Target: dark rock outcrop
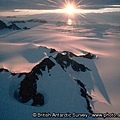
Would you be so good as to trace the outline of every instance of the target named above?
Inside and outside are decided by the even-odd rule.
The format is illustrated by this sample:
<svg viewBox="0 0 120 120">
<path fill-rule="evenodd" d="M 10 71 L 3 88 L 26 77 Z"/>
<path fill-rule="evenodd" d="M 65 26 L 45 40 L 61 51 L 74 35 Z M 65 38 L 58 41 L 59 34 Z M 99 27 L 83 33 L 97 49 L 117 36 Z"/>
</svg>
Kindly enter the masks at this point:
<svg viewBox="0 0 120 120">
<path fill-rule="evenodd" d="M 44 105 L 44 96 L 40 93 L 38 93 L 33 96 L 33 101 L 32 106 L 41 105 L 41 106 Z"/>
<path fill-rule="evenodd" d="M 46 66 L 48 69 L 48 73 L 50 69 L 52 69 L 53 66 L 55 66 L 55 63 L 50 60 L 49 58 L 45 58 L 45 59 L 33 68 L 30 73 L 25 74 L 25 78 L 21 82 L 19 90 L 19 95 L 20 101 L 24 103 L 24 102 L 28 102 L 29 100 L 33 99 L 33 104 L 31 105 L 36 105 L 38 104 L 43 105 L 44 103 L 44 98 L 41 94 L 37 94 L 37 87 L 36 82 L 38 79 L 38 75 L 41 75 L 41 77 L 43 73 L 41 72 L 44 71 L 45 71 Z"/>
<path fill-rule="evenodd" d="M 7 28 L 7 26 L 1 19 L 0 22 L 0 30 Z"/>
<path fill-rule="evenodd" d="M 16 21 L 10 21 L 8 22 L 13 24 L 14 22 L 14 24 L 17 23 L 25 23 L 25 21 L 23 20 L 20 20 Z"/>
<path fill-rule="evenodd" d="M 49 23 L 45 20 L 39 19 L 29 19 L 31 20 L 27 20 L 27 22 L 32 22 L 45 23 Z"/>
<path fill-rule="evenodd" d="M 18 30 L 22 29 L 15 24 L 13 23 L 7 27 L 10 29 L 17 30 Z"/>
<path fill-rule="evenodd" d="M 45 71 L 46 66 L 48 69 L 48 73 L 50 69 L 52 69 L 53 66 L 55 66 L 55 63 L 51 60 L 49 58 L 45 58 L 44 60 L 37 65 L 32 69 L 32 73 L 40 75 L 42 75 L 42 71 Z"/>
<path fill-rule="evenodd" d="M 9 72 L 9 70 L 4 68 L 0 68 L 0 72 L 6 71 L 4 72 Z"/>
<path fill-rule="evenodd" d="M 22 29 L 15 24 L 16 23 L 25 23 L 25 21 L 11 21 L 7 23 L 11 23 L 11 25 L 7 26 L 1 19 L 0 22 L 0 30 L 5 29 L 19 30 Z M 25 27 L 22 28 L 25 30 L 27 30 L 31 28 Z"/>
<path fill-rule="evenodd" d="M 22 77 L 22 76 L 27 74 L 25 71 L 24 73 L 20 73 L 18 74 L 18 78 Z"/>
<path fill-rule="evenodd" d="M 85 98 L 87 106 L 87 110 L 91 113 L 93 113 L 92 108 L 90 104 L 90 100 L 89 99 L 93 100 L 91 99 L 93 98 L 89 95 L 88 94 L 85 86 L 80 80 L 76 79 L 74 79 L 80 87 L 80 90 L 81 96 Z"/>
<path fill-rule="evenodd" d="M 7 26 L 4 22 L 0 20 L 0 30 L 7 28 L 5 29 L 8 29 L 19 30 L 22 29 L 15 24 L 13 22 L 11 25 Z"/>
<path fill-rule="evenodd" d="M 85 72 L 87 70 L 91 70 L 89 69 L 82 64 L 80 64 L 73 60 L 70 56 L 73 56 L 75 54 L 68 54 L 68 52 L 64 52 L 62 53 L 58 53 L 56 57 L 55 58 L 56 62 L 65 70 L 65 68 L 69 67 L 71 64 L 72 69 L 75 71 L 79 72 L 80 71 Z"/>
<path fill-rule="evenodd" d="M 56 50 L 51 48 L 50 53 L 52 53 L 56 52 Z"/>
<path fill-rule="evenodd" d="M 25 30 L 31 29 L 27 27 L 23 27 L 24 31 Z"/>
<path fill-rule="evenodd" d="M 95 54 L 94 56 L 92 53 L 88 53 L 85 55 L 80 56 L 86 58 L 91 59 L 95 58 Z"/>
<path fill-rule="evenodd" d="M 24 103 L 24 102 L 28 102 L 30 99 L 31 101 L 31 99 L 36 93 L 36 89 L 37 87 L 35 78 L 31 78 L 28 74 L 28 77 L 26 74 L 26 76 L 23 80 L 23 82 L 22 80 L 20 86 L 19 90 L 20 88 L 19 93 L 20 101 Z"/>
</svg>

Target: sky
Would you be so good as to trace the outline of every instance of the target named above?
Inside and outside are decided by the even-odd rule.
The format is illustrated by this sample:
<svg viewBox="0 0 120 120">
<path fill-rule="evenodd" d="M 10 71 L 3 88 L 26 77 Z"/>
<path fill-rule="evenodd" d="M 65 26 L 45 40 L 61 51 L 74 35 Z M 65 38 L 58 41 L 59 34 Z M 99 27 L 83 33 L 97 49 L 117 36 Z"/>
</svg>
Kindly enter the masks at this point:
<svg viewBox="0 0 120 120">
<path fill-rule="evenodd" d="M 21 9 L 59 9 L 57 8 L 61 7 L 65 0 L 0 0 L 0 8 L 1 12 L 2 10 L 6 10 Z M 81 1 L 80 4 L 83 5 L 120 5 L 120 0 L 81 0 L 83 1 L 79 0 L 75 0 L 73 1 L 77 1 L 75 2 Z"/>
</svg>

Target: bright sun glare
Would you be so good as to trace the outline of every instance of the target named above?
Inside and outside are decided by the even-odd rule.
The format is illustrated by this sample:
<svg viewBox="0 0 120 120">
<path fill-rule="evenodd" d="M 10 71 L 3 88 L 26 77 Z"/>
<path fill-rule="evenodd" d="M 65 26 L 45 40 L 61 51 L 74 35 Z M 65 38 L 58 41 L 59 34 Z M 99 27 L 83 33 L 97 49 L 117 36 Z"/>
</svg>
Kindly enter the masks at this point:
<svg viewBox="0 0 120 120">
<path fill-rule="evenodd" d="M 67 14 L 72 15 L 74 14 L 76 9 L 74 5 L 72 4 L 67 4 L 65 8 L 66 9 L 64 9 Z"/>
</svg>

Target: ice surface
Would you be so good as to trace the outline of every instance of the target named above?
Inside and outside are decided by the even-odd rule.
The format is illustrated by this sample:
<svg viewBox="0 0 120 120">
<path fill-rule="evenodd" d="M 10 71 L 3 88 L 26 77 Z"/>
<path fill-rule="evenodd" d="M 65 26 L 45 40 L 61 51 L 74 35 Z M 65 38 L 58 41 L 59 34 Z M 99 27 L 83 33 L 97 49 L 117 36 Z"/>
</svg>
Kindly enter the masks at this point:
<svg viewBox="0 0 120 120">
<path fill-rule="evenodd" d="M 72 80 L 70 76 L 81 80 L 86 86 L 88 92 L 93 98 L 92 103 L 93 107 L 93 111 L 99 113 L 110 112 L 119 113 L 120 109 L 119 106 L 120 96 L 119 94 L 120 90 L 119 83 L 120 73 L 119 75 L 120 65 L 119 63 L 120 59 L 119 55 L 120 47 L 120 29 L 119 12 L 117 13 L 86 14 L 86 18 L 79 18 L 77 24 L 70 26 L 66 24 L 58 26 L 58 22 L 64 20 L 58 19 L 53 15 L 52 17 L 48 15 L 22 16 L 21 20 L 27 20 L 38 17 L 38 16 L 48 21 L 48 23 L 43 24 L 39 23 L 35 23 L 31 24 L 26 22 L 27 23 L 18 23 L 16 24 L 22 27 L 26 26 L 32 28 L 28 30 L 9 30 L 5 29 L 0 32 L 0 68 L 5 68 L 9 69 L 9 71 L 18 73 L 23 72 L 30 72 L 33 67 L 40 62 L 45 58 L 50 55 L 50 48 L 54 48 L 58 51 L 67 51 L 72 52 L 77 55 L 82 55 L 90 52 L 97 55 L 97 59 L 90 60 L 85 58 L 75 57 L 71 58 L 81 64 L 83 64 L 91 70 L 84 73 L 77 73 L 72 71 L 70 66 L 67 70 L 67 75 L 58 64 L 51 71 L 51 77 L 46 71 L 37 83 L 39 87 L 37 88 L 45 97 L 45 105 L 42 107 L 33 107 L 28 105 L 29 103 L 26 105 L 19 102 L 14 98 L 14 92 L 18 87 L 21 81 L 25 77 L 18 78 L 17 75 L 13 77 L 10 73 L 2 72 L 0 74 L 0 89 L 1 93 L 0 96 L 1 100 L 0 101 L 1 105 L 0 110 L 0 119 L 12 120 L 18 118 L 18 120 L 22 118 L 24 120 L 28 119 L 32 120 L 32 112 L 54 112 L 58 111 L 63 112 L 82 112 L 87 113 L 86 106 L 85 108 L 86 103 L 83 97 L 81 97 L 79 92 L 79 88 L 76 83 Z M 7 23 L 9 18 L 0 18 Z M 52 57 L 57 53 L 51 53 Z M 59 96 L 60 97 L 63 101 L 58 100 Z M 80 102 L 82 105 L 78 106 Z M 11 18 L 16 20 L 17 18 Z M 53 17 L 55 19 L 50 19 Z M 58 104 L 57 102 L 62 103 Z"/>
</svg>

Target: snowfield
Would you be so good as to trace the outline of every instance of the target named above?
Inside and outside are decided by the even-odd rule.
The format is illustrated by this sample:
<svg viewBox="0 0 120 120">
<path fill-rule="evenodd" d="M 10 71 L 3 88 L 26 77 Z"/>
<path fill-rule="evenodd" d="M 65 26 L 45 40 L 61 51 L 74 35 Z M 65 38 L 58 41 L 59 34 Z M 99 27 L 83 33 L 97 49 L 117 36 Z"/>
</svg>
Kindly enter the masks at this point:
<svg viewBox="0 0 120 120">
<path fill-rule="evenodd" d="M 63 17 L 60 16 L 56 17 L 56 14 L 52 14 L 30 15 L 13 17 L 13 18 L 1 16 L 0 18 L 8 27 L 10 24 L 14 24 L 21 28 L 20 30 L 15 30 L 7 28 L 0 30 L 0 96 L 0 120 L 29 120 L 40 119 L 40 112 L 43 120 L 45 116 L 49 120 L 56 119 L 55 116 L 59 115 L 59 119 L 65 120 L 67 115 L 68 119 L 75 120 L 78 118 L 92 120 L 99 120 L 101 117 L 95 118 L 92 115 L 95 113 L 120 113 L 119 100 L 120 102 L 120 80 L 120 58 L 119 54 L 120 48 L 120 23 L 119 12 L 112 12 L 110 13 L 90 13 L 85 15 L 86 18 L 82 18 L 80 17 L 70 25 L 67 22 L 66 17 L 63 21 Z M 26 92 L 29 88 L 27 86 L 32 78 L 32 86 L 36 85 L 36 89 L 34 88 L 30 88 L 35 90 L 36 94 L 41 93 L 44 97 L 44 105 L 38 105 L 32 106 L 33 101 L 33 92 L 28 102 L 22 103 L 21 99 L 24 99 L 24 95 L 19 96 L 19 90 L 22 89 L 22 83 L 27 82 L 25 89 L 25 95 L 27 96 Z M 118 116 L 115 118 L 109 118 L 109 116 L 106 116 L 106 120 L 112 119 L 119 120 Z M 60 118 L 60 115 L 54 113 L 61 113 L 62 118 Z M 92 56 L 87 56 L 90 52 Z M 24 29 L 25 27 L 30 29 Z M 11 23 L 8 21 L 12 21 Z"/>
</svg>

